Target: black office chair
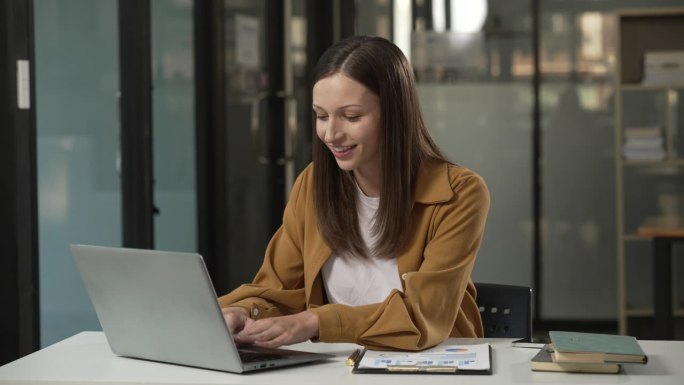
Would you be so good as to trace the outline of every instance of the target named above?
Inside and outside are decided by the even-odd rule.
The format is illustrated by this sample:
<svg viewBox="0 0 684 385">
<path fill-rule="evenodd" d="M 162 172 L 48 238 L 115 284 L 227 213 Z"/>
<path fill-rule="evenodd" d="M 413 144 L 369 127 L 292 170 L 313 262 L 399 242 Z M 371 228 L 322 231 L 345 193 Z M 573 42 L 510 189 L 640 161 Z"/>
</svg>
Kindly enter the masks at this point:
<svg viewBox="0 0 684 385">
<path fill-rule="evenodd" d="M 528 340 L 532 337 L 531 297 L 532 291 L 530 287 L 481 283 L 475 283 L 477 294 L 476 301 L 479 307 L 484 329 L 484 337 L 499 338 L 524 338 Z"/>
</svg>

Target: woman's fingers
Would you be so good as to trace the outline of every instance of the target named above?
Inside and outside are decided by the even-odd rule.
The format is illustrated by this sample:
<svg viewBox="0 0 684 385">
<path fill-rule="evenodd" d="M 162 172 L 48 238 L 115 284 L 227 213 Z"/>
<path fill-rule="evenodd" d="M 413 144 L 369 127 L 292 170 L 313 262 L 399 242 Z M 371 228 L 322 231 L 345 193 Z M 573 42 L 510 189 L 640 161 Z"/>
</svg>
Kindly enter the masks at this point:
<svg viewBox="0 0 684 385">
<path fill-rule="evenodd" d="M 318 335 L 318 318 L 315 314 L 308 312 L 303 312 L 297 314 L 270 318 L 254 321 L 246 325 L 236 337 L 236 341 L 243 343 L 252 343 L 258 346 L 267 347 L 271 348 L 305 341 Z"/>
<path fill-rule="evenodd" d="M 246 325 L 238 335 L 240 339 L 248 340 L 252 343 L 259 341 L 267 341 L 272 339 L 281 333 L 281 327 L 278 322 L 274 322 L 275 318 L 269 318 L 250 322 L 250 325 Z"/>
</svg>

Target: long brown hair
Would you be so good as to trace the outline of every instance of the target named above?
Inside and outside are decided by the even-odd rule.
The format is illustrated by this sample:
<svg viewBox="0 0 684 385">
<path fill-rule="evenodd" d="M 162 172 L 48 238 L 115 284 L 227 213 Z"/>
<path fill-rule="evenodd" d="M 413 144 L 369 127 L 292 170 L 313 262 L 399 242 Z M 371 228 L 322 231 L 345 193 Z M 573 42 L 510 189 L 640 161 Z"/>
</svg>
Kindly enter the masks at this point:
<svg viewBox="0 0 684 385">
<path fill-rule="evenodd" d="M 314 163 L 314 200 L 319 230 L 330 247 L 337 252 L 352 251 L 362 256 L 374 255 L 392 255 L 400 250 L 406 233 L 409 228 L 417 173 L 422 162 L 429 159 L 445 159 L 432 139 L 424 123 L 420 108 L 412 68 L 399 48 L 387 40 L 379 37 L 355 36 L 341 41 L 329 48 L 320 58 L 314 71 L 313 86 L 321 79 L 338 74 L 342 74 L 362 84 L 379 97 L 381 116 L 381 142 L 380 146 L 382 174 L 380 202 L 372 232 L 380 235 L 373 250 L 367 250 L 360 233 L 356 207 L 356 188 L 352 173 L 340 169 L 330 151 L 314 133 L 313 157 Z"/>
</svg>

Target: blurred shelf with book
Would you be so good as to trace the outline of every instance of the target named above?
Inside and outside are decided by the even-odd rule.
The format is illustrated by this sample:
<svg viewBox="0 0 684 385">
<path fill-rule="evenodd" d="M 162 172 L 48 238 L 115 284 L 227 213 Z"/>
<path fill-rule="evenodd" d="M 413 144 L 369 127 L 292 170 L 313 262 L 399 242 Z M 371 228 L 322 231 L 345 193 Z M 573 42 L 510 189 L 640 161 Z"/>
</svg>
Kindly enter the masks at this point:
<svg viewBox="0 0 684 385">
<path fill-rule="evenodd" d="M 676 220 L 684 216 L 684 37 L 684 8 L 672 9 L 654 9 L 624 10 L 616 13 L 618 44 L 616 68 L 615 117 L 615 150 L 618 302 L 618 330 L 620 334 L 629 334 L 629 318 L 653 315 L 652 268 L 653 251 L 648 237 L 638 236 L 638 228 L 647 222 Z M 682 249 L 674 247 L 674 267 L 673 312 L 676 317 L 684 316 L 684 297 L 677 288 L 684 264 L 677 265 L 677 256 L 682 254 Z"/>
</svg>

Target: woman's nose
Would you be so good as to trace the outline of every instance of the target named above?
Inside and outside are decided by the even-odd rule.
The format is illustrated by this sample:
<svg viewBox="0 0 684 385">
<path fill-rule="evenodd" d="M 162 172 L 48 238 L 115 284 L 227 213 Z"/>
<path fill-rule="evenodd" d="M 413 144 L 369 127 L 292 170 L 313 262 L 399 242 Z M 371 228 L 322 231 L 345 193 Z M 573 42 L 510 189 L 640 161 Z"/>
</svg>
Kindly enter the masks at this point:
<svg viewBox="0 0 684 385">
<path fill-rule="evenodd" d="M 324 140 L 328 143 L 332 143 L 339 139 L 342 135 L 339 129 L 339 124 L 336 119 L 330 118 L 326 127 L 325 132 Z"/>
</svg>

